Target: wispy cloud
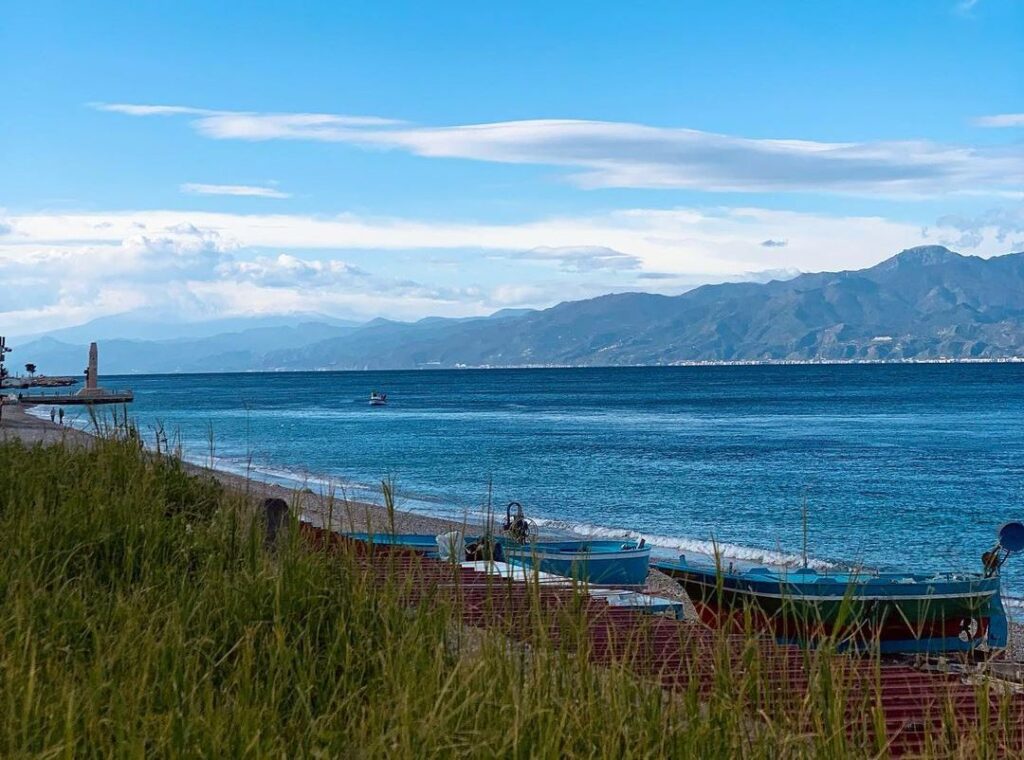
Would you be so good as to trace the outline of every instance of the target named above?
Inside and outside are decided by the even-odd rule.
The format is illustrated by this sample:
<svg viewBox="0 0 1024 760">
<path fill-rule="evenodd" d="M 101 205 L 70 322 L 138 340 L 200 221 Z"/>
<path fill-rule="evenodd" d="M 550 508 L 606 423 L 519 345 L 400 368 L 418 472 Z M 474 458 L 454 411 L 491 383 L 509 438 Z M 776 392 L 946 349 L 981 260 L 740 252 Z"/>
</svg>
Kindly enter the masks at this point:
<svg viewBox="0 0 1024 760">
<path fill-rule="evenodd" d="M 201 129 L 237 131 L 239 137 L 244 136 L 247 124 L 259 122 L 266 125 L 264 130 L 284 136 L 291 130 L 302 130 L 315 134 L 319 132 L 330 135 L 330 130 L 357 127 L 377 127 L 401 124 L 400 120 L 388 119 L 379 117 L 309 113 L 262 113 L 220 110 L 172 105 L 108 103 L 90 103 L 92 107 L 98 110 L 134 116 L 163 116 L 186 115 L 201 117 L 196 126 Z M 247 139 L 267 139 L 260 136 L 264 129 L 256 129 Z"/>
<path fill-rule="evenodd" d="M 351 284 L 357 278 L 367 277 L 367 272 L 343 260 L 304 259 L 288 254 L 280 254 L 275 257 L 258 257 L 249 261 L 228 261 L 218 267 L 218 274 L 271 287 L 285 287 L 316 284 L 321 286 L 345 284 Z"/>
<path fill-rule="evenodd" d="M 640 258 L 603 246 L 540 246 L 526 251 L 509 254 L 515 258 L 539 261 L 548 261 L 557 262 L 564 271 L 581 272 L 603 270 L 625 271 L 641 269 L 643 263 Z"/>
<path fill-rule="evenodd" d="M 1008 114 L 1000 114 L 978 117 L 971 122 L 977 126 L 998 128 L 1015 127 L 1024 126 L 1024 113 L 1010 113 Z"/>
<path fill-rule="evenodd" d="M 205 195 L 238 196 L 256 197 L 280 199 L 289 198 L 290 194 L 273 188 L 262 186 L 215 184 L 193 183 L 185 183 L 180 186 L 180 190 L 185 193 Z"/>
<path fill-rule="evenodd" d="M 954 7 L 954 11 L 958 14 L 966 16 L 970 15 L 975 7 L 979 2 L 979 0 L 959 0 Z"/>
<path fill-rule="evenodd" d="M 996 241 L 1000 245 L 1008 244 L 1013 251 L 1024 251 L 1024 206 L 1013 208 L 994 208 L 977 215 L 971 216 L 956 214 L 945 215 L 936 221 L 940 242 L 945 245 L 963 249 L 975 249 L 989 239 Z M 950 234 L 950 229 L 956 233 Z"/>
<path fill-rule="evenodd" d="M 954 193 L 1001 192 L 1024 185 L 1024 154 L 1008 147 L 948 145 L 921 140 L 834 143 L 799 139 L 760 139 L 687 129 L 615 122 L 546 119 L 434 127 L 411 126 L 388 119 L 300 113 L 294 114 L 216 111 L 176 106 L 117 104 L 98 107 L 134 116 L 188 115 L 196 132 L 209 138 L 257 141 L 278 140 L 308 140 L 401 150 L 423 157 L 468 159 L 501 163 L 558 165 L 577 170 L 569 178 L 580 187 L 682 188 L 721 192 L 785 191 L 923 197 Z"/>
<path fill-rule="evenodd" d="M 136 116 L 159 116 L 182 115 L 212 115 L 219 112 L 213 110 L 184 106 L 106 103 L 90 103 L 92 107 L 98 110 Z"/>
</svg>

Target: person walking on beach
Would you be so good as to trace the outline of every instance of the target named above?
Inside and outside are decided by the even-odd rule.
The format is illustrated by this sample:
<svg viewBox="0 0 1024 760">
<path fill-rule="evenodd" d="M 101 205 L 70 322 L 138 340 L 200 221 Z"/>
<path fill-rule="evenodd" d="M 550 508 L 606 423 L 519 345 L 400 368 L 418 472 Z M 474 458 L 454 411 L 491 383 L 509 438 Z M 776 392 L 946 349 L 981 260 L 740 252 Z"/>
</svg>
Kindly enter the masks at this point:
<svg viewBox="0 0 1024 760">
<path fill-rule="evenodd" d="M 62 427 L 64 424 L 64 420 L 65 412 L 63 408 L 59 408 L 59 423 Z"/>
<path fill-rule="evenodd" d="M 50 414 L 51 424 L 55 423 L 56 413 L 56 409 L 55 407 L 51 407 Z"/>
</svg>

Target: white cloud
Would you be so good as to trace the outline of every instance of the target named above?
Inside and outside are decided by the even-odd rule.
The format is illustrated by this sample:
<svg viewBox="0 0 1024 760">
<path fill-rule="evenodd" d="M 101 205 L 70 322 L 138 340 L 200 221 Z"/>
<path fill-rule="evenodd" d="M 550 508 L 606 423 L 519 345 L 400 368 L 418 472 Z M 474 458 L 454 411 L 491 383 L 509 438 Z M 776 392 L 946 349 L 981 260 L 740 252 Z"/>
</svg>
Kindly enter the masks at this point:
<svg viewBox="0 0 1024 760">
<path fill-rule="evenodd" d="M 116 252 L 130 264 L 155 267 L 163 263 L 221 263 L 228 254 L 241 261 L 245 250 L 254 248 L 293 252 L 302 250 L 407 252 L 436 250 L 475 251 L 515 258 L 530 250 L 533 257 L 555 260 L 610 251 L 637 259 L 641 270 L 710 276 L 735 275 L 783 266 L 815 271 L 867 266 L 893 251 L 935 240 L 918 225 L 865 216 L 836 216 L 756 208 L 629 209 L 585 216 L 544 218 L 517 224 L 488 224 L 367 217 L 345 214 L 329 217 L 277 214 L 240 214 L 163 210 L 116 212 L 49 213 L 10 215 L 8 220 L 17 232 L 0 242 L 0 259 L 30 256 L 30 251 L 82 250 L 82 246 Z M 994 237 L 981 248 L 983 256 L 1005 252 Z M 784 249 L 761 246 L 764 240 L 788 240 Z"/>
<path fill-rule="evenodd" d="M 90 232 L 71 238 L 38 238 L 31 234 L 20 234 L 14 239 L 0 244 L 0 274 L 17 274 L 21 276 L 44 274 L 52 283 L 68 288 L 77 284 L 101 283 L 119 278 L 130 278 L 136 281 L 158 281 L 186 276 L 208 276 L 218 264 L 227 259 L 236 245 L 213 230 L 203 229 L 183 220 L 168 224 L 154 225 L 145 233 L 140 233 L 135 221 L 116 226 L 112 223 L 94 223 Z"/>
<path fill-rule="evenodd" d="M 160 270 L 171 268 L 191 270 L 195 267 L 208 268 L 218 264 L 235 246 L 232 242 L 223 238 L 217 231 L 198 227 L 185 220 L 164 227 L 158 233 L 132 234 L 122 240 L 119 247 L 123 258 L 141 267 Z"/>
<path fill-rule="evenodd" d="M 528 260 L 557 262 L 564 271 L 579 272 L 602 270 L 615 270 L 619 271 L 640 269 L 643 263 L 640 258 L 603 246 L 540 246 L 529 250 L 511 254 L 510 257 Z"/>
<path fill-rule="evenodd" d="M 182 106 L 164 105 L 122 104 L 92 103 L 92 107 L 103 111 L 119 113 L 132 116 L 158 116 L 181 115 L 212 115 L 218 112 L 206 109 Z"/>
<path fill-rule="evenodd" d="M 222 264 L 218 269 L 218 274 L 226 277 L 253 282 L 261 285 L 273 287 L 287 287 L 301 285 L 327 286 L 353 282 L 355 278 L 365 277 L 367 273 L 359 268 L 340 260 L 311 260 L 303 259 L 287 254 L 281 254 L 276 257 L 259 257 L 250 261 L 233 261 Z"/>
<path fill-rule="evenodd" d="M 137 285 L 98 285 L 94 283 L 63 284 L 53 282 L 52 277 L 45 294 L 41 290 L 34 305 L 11 309 L 8 301 L 4 301 L 5 307 L 0 310 L 0 323 L 13 333 L 24 334 L 38 332 L 81 323 L 100 316 L 127 311 L 150 304 L 153 300 L 145 290 Z M 48 294 L 49 302 L 44 300 Z"/>
<path fill-rule="evenodd" d="M 830 143 L 810 140 L 749 138 L 688 129 L 601 121 L 545 119 L 437 127 L 412 127 L 387 119 L 316 114 L 292 114 L 216 111 L 170 106 L 120 104 L 103 108 L 135 116 L 160 115 L 191 115 L 193 129 L 214 139 L 269 140 L 310 140 L 405 150 L 418 156 L 469 159 L 492 162 L 555 165 L 579 170 L 571 179 L 581 187 L 685 188 L 712 191 L 808 191 L 905 197 L 924 197 L 959 192 L 984 193 L 1018 188 L 1024 181 L 1024 156 L 1012 148 L 945 145 L 922 140 Z"/>
<path fill-rule="evenodd" d="M 1024 243 L 1018 236 L 1024 237 L 1024 206 L 1013 208 L 994 208 L 973 216 L 954 214 L 945 215 L 936 221 L 937 237 L 943 245 L 963 249 L 977 249 L 987 241 L 992 241 L 1001 246 L 1008 244 L 1015 252 L 1024 249 Z"/>
<path fill-rule="evenodd" d="M 983 256 L 1009 252 L 1021 225 L 1018 210 L 996 210 L 978 217 L 944 217 L 930 229 L 875 217 L 842 217 L 754 208 L 638 208 L 585 216 L 544 218 L 521 224 L 482 224 L 341 215 L 333 217 L 154 210 L 4 215 L 13 232 L 0 240 L 0 279 L 32 288 L 33 298 L 0 305 L 0 323 L 21 334 L 143 306 L 206 316 L 304 311 L 403 318 L 480 315 L 508 305 L 543 307 L 562 301 L 629 289 L 673 292 L 706 282 L 752 279 L 751 272 L 857 269 L 914 245 L 947 241 L 971 233 L 972 252 Z M 445 269 L 430 263 L 440 251 L 459 265 Z M 351 260 L 373 251 L 371 272 L 364 271 Z M 785 247 L 763 247 L 765 240 L 788 241 Z M 507 260 L 500 268 L 486 262 L 495 257 Z"/>
<path fill-rule="evenodd" d="M 212 130 L 221 129 L 238 137 L 249 139 L 265 139 L 260 136 L 263 132 L 272 130 L 280 137 L 292 129 L 300 130 L 307 134 L 315 134 L 323 130 L 351 127 L 377 127 L 404 123 L 398 120 L 369 116 L 355 116 L 309 113 L 258 113 L 217 110 L 185 106 L 107 103 L 92 103 L 92 107 L 103 111 L 119 113 L 132 116 L 163 116 L 188 115 L 202 117 L 196 126 L 202 130 L 208 126 Z M 257 123 L 266 125 L 247 135 L 248 125 Z"/>
<path fill-rule="evenodd" d="M 482 252 L 520 258 L 523 251 L 606 249 L 636 258 L 643 270 L 725 276 L 780 266 L 794 266 L 807 271 L 872 264 L 883 254 L 925 241 L 918 226 L 872 217 L 839 217 L 752 208 L 680 209 L 630 209 L 590 216 L 548 218 L 517 224 L 480 224 L 366 217 L 347 214 L 331 217 L 272 214 L 236 214 L 163 210 L 130 212 L 16 215 L 10 219 L 19 233 L 10 241 L 22 251 L 27 242 L 53 247 L 106 244 L 119 250 L 160 252 L 209 261 L 230 252 L 250 248 L 285 250 L 372 250 L 401 252 L 445 249 Z M 770 249 L 759 245 L 765 239 L 789 239 L 786 249 Z"/>
<path fill-rule="evenodd" d="M 246 280 L 189 281 L 186 285 L 189 297 L 203 304 L 206 310 L 217 315 L 250 315 L 283 313 L 300 311 L 333 314 L 343 313 L 364 318 L 383 315 L 400 319 L 416 319 L 427 314 L 435 316 L 477 316 L 492 313 L 497 303 L 490 292 L 477 288 L 436 288 L 408 281 L 394 284 L 391 289 L 361 286 L 344 289 L 338 287 L 270 286 Z"/>
<path fill-rule="evenodd" d="M 984 116 L 974 119 L 972 123 L 977 126 L 998 128 L 1015 127 L 1020 127 L 1024 126 L 1024 113 L 1009 113 Z"/>
<path fill-rule="evenodd" d="M 217 184 L 193 183 L 185 183 L 180 186 L 180 190 L 185 193 L 207 195 L 242 196 L 282 199 L 291 197 L 289 193 L 262 186 Z"/>
</svg>

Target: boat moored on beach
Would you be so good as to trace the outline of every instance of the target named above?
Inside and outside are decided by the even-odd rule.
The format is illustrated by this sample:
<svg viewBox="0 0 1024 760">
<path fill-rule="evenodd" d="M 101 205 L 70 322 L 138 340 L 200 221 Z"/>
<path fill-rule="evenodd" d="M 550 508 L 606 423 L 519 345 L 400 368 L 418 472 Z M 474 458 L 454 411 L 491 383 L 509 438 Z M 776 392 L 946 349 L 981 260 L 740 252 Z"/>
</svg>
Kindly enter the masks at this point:
<svg viewBox="0 0 1024 760">
<path fill-rule="evenodd" d="M 984 573 L 928 573 L 855 571 L 822 573 L 807 567 L 797 569 L 757 567 L 737 569 L 712 562 L 691 562 L 684 556 L 652 563 L 655 568 L 678 581 L 689 595 L 702 619 L 710 625 L 740 628 L 748 625 L 768 632 L 784 641 L 814 642 L 831 636 L 842 648 L 877 649 L 882 653 L 972 652 L 981 648 L 998 651 L 1007 645 L 1008 625 L 1000 594 L 999 567 L 1011 553 L 1024 549 L 1024 525 L 1011 522 L 1000 531 L 1000 542 L 984 556 Z"/>
<path fill-rule="evenodd" d="M 643 586 L 649 570 L 650 550 L 644 547 L 642 542 L 623 543 L 618 541 L 540 541 L 528 544 L 517 544 L 505 538 L 481 536 L 464 537 L 460 530 L 440 535 L 425 534 L 346 532 L 337 534 L 310 526 L 305 529 L 320 537 L 331 535 L 351 545 L 358 554 L 399 553 L 435 558 L 450 558 L 452 549 L 456 549 L 457 561 L 474 560 L 507 562 L 513 565 L 596 585 L 609 586 Z"/>
<path fill-rule="evenodd" d="M 408 553 L 426 556 L 437 556 L 437 548 L 436 537 L 432 534 L 404 534 L 383 532 L 379 533 L 349 532 L 339 534 L 340 538 L 353 544 L 359 553 L 390 552 Z"/>
<path fill-rule="evenodd" d="M 642 540 L 626 542 L 609 540 L 538 541 L 523 544 L 502 540 L 506 561 L 548 573 L 568 577 L 594 585 L 641 586 L 645 583 L 650 567 L 650 551 Z"/>
<path fill-rule="evenodd" d="M 606 540 L 538 540 L 535 526 L 525 516 L 520 502 L 509 502 L 501 534 L 497 539 L 508 562 L 595 585 L 640 586 L 645 583 L 650 567 L 650 550 L 643 539 L 636 541 Z"/>
</svg>

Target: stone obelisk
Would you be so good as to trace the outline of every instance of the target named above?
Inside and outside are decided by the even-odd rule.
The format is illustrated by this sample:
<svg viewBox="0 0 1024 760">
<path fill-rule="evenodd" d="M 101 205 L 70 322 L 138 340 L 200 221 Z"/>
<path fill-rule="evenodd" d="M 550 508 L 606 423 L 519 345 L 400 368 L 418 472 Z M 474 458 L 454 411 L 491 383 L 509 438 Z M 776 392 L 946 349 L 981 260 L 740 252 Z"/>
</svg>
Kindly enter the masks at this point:
<svg viewBox="0 0 1024 760">
<path fill-rule="evenodd" d="M 94 393 L 98 388 L 98 351 L 96 342 L 90 343 L 88 366 L 86 370 L 86 382 L 85 393 Z"/>
</svg>

